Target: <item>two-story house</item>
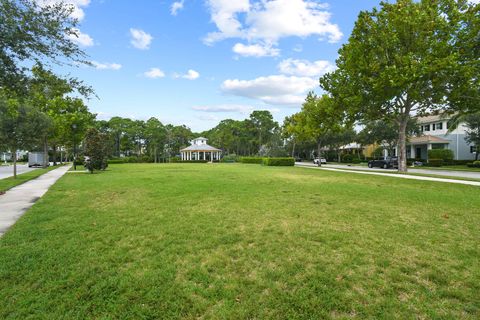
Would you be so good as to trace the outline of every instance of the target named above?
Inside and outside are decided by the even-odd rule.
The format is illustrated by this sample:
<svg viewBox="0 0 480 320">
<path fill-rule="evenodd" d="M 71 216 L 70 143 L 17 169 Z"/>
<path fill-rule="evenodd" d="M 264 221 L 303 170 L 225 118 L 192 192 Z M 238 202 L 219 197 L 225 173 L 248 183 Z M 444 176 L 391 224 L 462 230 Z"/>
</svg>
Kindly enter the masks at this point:
<svg viewBox="0 0 480 320">
<path fill-rule="evenodd" d="M 428 159 L 428 149 L 449 149 L 453 151 L 455 161 L 456 160 L 475 160 L 474 146 L 468 144 L 465 140 L 465 135 L 467 128 L 462 122 L 457 128 L 448 133 L 448 122 L 451 118 L 438 115 L 433 115 L 431 116 L 421 117 L 417 118 L 421 130 L 423 134 L 417 137 L 411 137 L 407 145 L 407 158 L 413 158 Z"/>
</svg>

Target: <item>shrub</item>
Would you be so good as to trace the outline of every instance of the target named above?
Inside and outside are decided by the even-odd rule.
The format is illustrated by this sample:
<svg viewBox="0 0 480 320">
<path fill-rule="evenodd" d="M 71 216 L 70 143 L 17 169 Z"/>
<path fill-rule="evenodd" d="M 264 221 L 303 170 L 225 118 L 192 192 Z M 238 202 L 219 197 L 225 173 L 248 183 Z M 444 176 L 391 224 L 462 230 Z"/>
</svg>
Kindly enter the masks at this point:
<svg viewBox="0 0 480 320">
<path fill-rule="evenodd" d="M 287 157 L 283 158 L 263 158 L 263 165 L 270 166 L 294 166 L 295 162 L 295 159 L 291 157 Z"/>
<path fill-rule="evenodd" d="M 236 162 L 238 158 L 236 155 L 237 154 L 228 154 L 230 155 L 225 155 L 221 160 L 221 162 L 225 162 L 229 163 Z"/>
<path fill-rule="evenodd" d="M 351 162 L 354 164 L 358 164 L 361 163 L 361 159 L 359 158 L 353 158 Z"/>
<path fill-rule="evenodd" d="M 444 160 L 442 159 L 429 159 L 428 161 L 428 165 L 434 167 L 440 167 L 444 165 Z"/>
<path fill-rule="evenodd" d="M 350 163 L 352 162 L 354 157 L 353 156 L 352 154 L 344 154 L 341 159 L 342 161 L 342 162 L 346 163 Z"/>
<path fill-rule="evenodd" d="M 207 163 L 210 161 L 204 160 L 186 160 L 182 161 L 177 161 L 174 163 Z"/>
<path fill-rule="evenodd" d="M 432 149 L 428 150 L 428 158 L 431 159 L 441 159 L 445 162 L 453 161 L 454 155 L 452 150 L 448 149 Z"/>
<path fill-rule="evenodd" d="M 467 164 L 468 167 L 475 168 L 480 168 L 480 161 L 475 161 L 472 163 Z"/>
<path fill-rule="evenodd" d="M 259 157 L 241 157 L 240 160 L 241 163 L 250 164 L 262 164 L 263 162 L 263 158 Z"/>
<path fill-rule="evenodd" d="M 455 165 L 466 165 L 471 164 L 471 160 L 452 160 L 452 164 Z"/>
</svg>

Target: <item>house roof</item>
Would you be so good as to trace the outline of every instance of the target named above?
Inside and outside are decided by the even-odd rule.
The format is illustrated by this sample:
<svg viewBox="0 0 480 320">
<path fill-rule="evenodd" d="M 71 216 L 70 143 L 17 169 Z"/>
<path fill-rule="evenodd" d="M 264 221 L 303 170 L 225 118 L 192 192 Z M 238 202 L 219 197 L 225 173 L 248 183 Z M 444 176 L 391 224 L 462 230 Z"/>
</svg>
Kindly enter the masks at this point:
<svg viewBox="0 0 480 320">
<path fill-rule="evenodd" d="M 427 144 L 431 143 L 435 144 L 436 143 L 440 143 L 444 144 L 446 143 L 450 143 L 450 141 L 439 137 L 438 136 L 426 135 L 422 135 L 424 136 L 414 137 L 410 138 L 409 144 Z"/>
<path fill-rule="evenodd" d="M 198 140 L 208 140 L 208 139 L 203 137 L 199 137 L 194 139 L 193 140 L 193 141 Z"/>
<path fill-rule="evenodd" d="M 202 144 L 204 145 L 192 145 L 188 147 L 182 149 L 179 151 L 221 151 L 221 150 L 206 144 Z"/>
</svg>

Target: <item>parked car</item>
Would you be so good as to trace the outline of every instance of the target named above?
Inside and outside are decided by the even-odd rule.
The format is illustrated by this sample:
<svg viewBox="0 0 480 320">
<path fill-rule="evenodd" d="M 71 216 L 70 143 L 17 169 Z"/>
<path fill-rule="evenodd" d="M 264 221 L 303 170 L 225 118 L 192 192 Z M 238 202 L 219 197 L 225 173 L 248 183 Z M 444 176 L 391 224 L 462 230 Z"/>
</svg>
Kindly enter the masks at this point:
<svg viewBox="0 0 480 320">
<path fill-rule="evenodd" d="M 385 169 L 392 168 L 398 168 L 398 157 L 387 157 L 383 159 L 370 160 L 368 163 L 368 166 L 369 168 L 378 167 Z"/>
<path fill-rule="evenodd" d="M 319 164 L 320 161 L 320 164 L 327 164 L 327 160 L 324 158 L 315 158 L 313 161 L 314 164 Z"/>
</svg>

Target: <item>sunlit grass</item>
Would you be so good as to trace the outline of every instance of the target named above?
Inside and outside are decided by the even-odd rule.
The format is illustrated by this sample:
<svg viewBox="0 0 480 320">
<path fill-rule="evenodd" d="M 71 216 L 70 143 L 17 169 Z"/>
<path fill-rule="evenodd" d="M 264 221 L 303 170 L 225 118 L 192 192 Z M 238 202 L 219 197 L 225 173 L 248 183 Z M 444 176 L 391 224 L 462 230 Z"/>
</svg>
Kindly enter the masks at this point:
<svg viewBox="0 0 480 320">
<path fill-rule="evenodd" d="M 197 318 L 239 319 L 246 318 L 302 319 L 323 318 L 473 318 L 480 317 L 480 188 L 476 187 L 297 168 L 282 168 L 232 164 L 111 165 L 108 171 L 96 175 L 66 174 L 0 241 L 0 318 L 79 318 L 120 318 L 124 319 Z"/>
</svg>

